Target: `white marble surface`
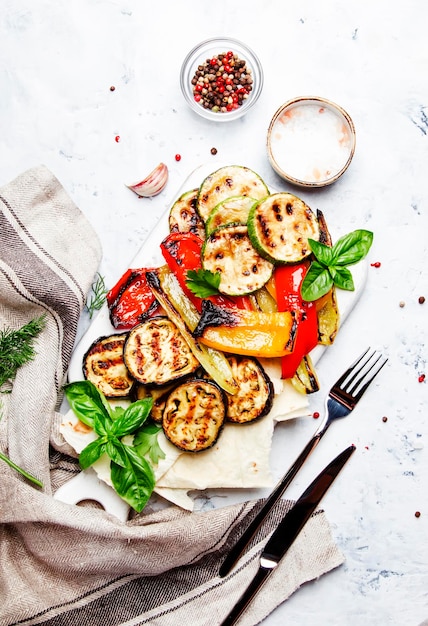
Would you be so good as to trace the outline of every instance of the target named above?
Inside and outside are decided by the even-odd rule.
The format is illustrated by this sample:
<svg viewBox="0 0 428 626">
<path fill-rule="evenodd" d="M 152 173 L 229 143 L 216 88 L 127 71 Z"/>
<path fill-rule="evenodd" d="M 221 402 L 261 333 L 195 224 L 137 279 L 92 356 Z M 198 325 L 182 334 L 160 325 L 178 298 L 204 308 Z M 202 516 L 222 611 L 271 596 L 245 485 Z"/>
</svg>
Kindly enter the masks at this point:
<svg viewBox="0 0 428 626">
<path fill-rule="evenodd" d="M 357 131 L 357 150 L 348 173 L 334 186 L 315 192 L 296 192 L 314 208 L 323 209 L 333 233 L 368 227 L 376 234 L 369 261 L 382 266 L 369 268 L 368 285 L 357 307 L 318 367 L 323 392 L 366 344 L 381 349 L 390 361 L 353 416 L 333 426 L 287 493 L 296 497 L 319 470 L 350 442 L 357 444 L 357 452 L 323 502 L 335 537 L 347 561 L 342 567 L 300 590 L 265 621 L 268 626 L 323 624 L 417 626 L 428 617 L 428 427 L 426 382 L 417 381 L 427 368 L 427 304 L 418 303 L 419 296 L 428 297 L 427 247 L 428 215 L 427 169 L 428 165 L 428 47 L 426 43 L 427 3 L 417 0 L 399 4 L 381 0 L 331 0 L 288 3 L 278 0 L 227 2 L 107 0 L 2 0 L 0 7 L 0 185 L 7 182 L 27 168 L 44 162 L 57 176 L 100 235 L 105 254 L 100 269 L 109 286 L 121 275 L 195 166 L 219 160 L 251 166 L 272 186 L 281 183 L 266 160 L 265 139 L 270 118 L 283 102 L 298 95 L 322 95 L 340 104 L 352 115 Z M 211 123 L 192 114 L 178 89 L 181 59 L 196 42 L 215 35 L 230 35 L 249 43 L 259 55 L 265 71 L 265 86 L 258 105 L 244 118 L 230 124 Z M 314 431 L 317 423 L 311 417 L 276 428 L 271 470 L 278 478 Z M 140 200 L 123 185 L 146 174 L 162 160 L 171 171 L 167 188 L 154 200 Z M 324 392 L 311 396 L 311 410 L 322 411 Z M 209 154 L 212 146 L 218 149 L 218 158 Z"/>
</svg>

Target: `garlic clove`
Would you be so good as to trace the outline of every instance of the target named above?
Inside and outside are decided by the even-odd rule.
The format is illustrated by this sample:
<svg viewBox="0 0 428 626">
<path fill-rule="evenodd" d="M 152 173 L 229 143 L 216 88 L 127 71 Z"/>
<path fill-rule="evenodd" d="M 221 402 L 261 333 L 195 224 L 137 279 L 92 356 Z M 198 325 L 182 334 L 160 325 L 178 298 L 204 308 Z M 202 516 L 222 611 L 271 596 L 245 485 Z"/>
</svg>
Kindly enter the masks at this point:
<svg viewBox="0 0 428 626">
<path fill-rule="evenodd" d="M 151 197 L 160 193 L 164 188 L 168 179 L 168 168 L 164 163 L 160 163 L 148 176 L 141 181 L 126 186 L 141 197 Z"/>
</svg>

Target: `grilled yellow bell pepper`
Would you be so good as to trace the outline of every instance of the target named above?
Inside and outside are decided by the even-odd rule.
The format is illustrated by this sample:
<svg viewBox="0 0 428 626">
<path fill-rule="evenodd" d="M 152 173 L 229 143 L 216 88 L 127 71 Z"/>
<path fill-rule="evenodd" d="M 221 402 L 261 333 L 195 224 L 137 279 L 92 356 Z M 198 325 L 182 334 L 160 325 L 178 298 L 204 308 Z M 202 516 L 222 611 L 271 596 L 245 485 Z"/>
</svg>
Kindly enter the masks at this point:
<svg viewBox="0 0 428 626">
<path fill-rule="evenodd" d="M 297 326 L 297 319 L 294 313 L 288 311 L 284 312 L 263 313 L 258 311 L 253 311 L 234 309 L 224 309 L 205 299 L 203 305 L 201 317 L 193 334 L 201 343 L 221 351 L 261 358 L 275 358 L 290 354 L 293 350 Z"/>
</svg>

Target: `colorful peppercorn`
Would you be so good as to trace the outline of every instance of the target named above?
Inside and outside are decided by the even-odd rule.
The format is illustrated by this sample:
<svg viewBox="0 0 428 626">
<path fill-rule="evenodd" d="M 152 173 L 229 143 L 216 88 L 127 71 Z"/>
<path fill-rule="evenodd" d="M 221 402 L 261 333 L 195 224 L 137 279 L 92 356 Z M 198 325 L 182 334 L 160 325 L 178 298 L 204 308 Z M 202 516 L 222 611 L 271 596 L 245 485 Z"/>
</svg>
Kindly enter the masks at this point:
<svg viewBox="0 0 428 626">
<path fill-rule="evenodd" d="M 240 59 L 231 50 L 212 57 L 199 65 L 192 80 L 194 100 L 202 106 L 214 112 L 230 112 L 242 105 L 252 90 L 253 80 L 251 71 L 247 66 L 245 61 Z"/>
</svg>

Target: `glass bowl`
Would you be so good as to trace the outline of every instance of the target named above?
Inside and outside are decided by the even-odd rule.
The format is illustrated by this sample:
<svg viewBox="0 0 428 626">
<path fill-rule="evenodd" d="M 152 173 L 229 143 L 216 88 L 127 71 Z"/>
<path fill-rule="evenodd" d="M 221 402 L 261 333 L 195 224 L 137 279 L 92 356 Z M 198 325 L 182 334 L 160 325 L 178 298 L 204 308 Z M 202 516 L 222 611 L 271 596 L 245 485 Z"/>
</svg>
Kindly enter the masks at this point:
<svg viewBox="0 0 428 626">
<path fill-rule="evenodd" d="M 355 150 L 356 136 L 354 124 L 348 113 L 340 106 L 324 98 L 318 97 L 298 97 L 283 104 L 275 113 L 270 123 L 267 136 L 267 148 L 269 160 L 276 173 L 288 182 L 301 187 L 317 188 L 329 185 L 338 180 L 348 168 L 352 160 Z"/>
<path fill-rule="evenodd" d="M 185 99 L 195 113 L 207 119 L 218 122 L 232 121 L 245 115 L 256 103 L 261 93 L 263 85 L 263 70 L 259 60 L 254 52 L 243 43 L 235 39 L 226 37 L 220 37 L 206 40 L 200 43 L 189 52 L 182 65 L 180 75 L 180 85 Z M 207 71 L 210 60 L 219 55 L 232 51 L 241 61 L 245 61 L 246 67 L 252 75 L 252 88 L 241 104 L 231 110 L 223 111 L 204 107 L 201 101 L 196 101 L 192 81 L 199 66 L 207 63 Z M 233 87 L 232 96 L 236 92 L 238 98 L 238 91 Z M 218 98 L 225 95 L 224 94 L 218 94 Z M 245 83 L 240 87 L 245 89 Z"/>
</svg>

